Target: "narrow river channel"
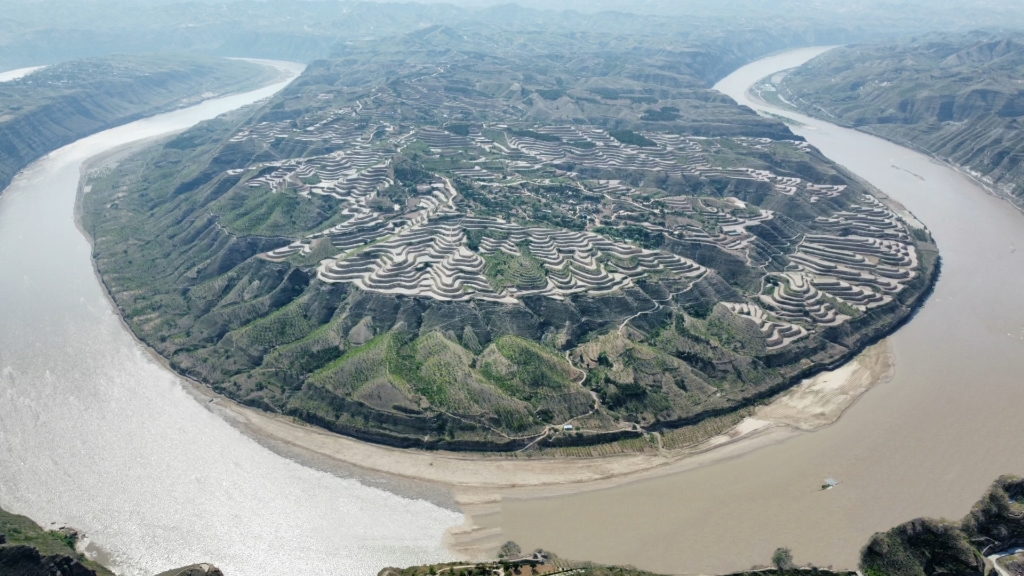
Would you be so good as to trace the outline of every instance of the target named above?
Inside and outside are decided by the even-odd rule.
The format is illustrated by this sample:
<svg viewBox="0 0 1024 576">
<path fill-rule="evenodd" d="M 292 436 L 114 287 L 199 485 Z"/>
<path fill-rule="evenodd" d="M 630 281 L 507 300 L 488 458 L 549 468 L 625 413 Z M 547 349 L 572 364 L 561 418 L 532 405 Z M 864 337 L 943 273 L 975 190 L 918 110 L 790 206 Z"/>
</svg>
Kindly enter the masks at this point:
<svg viewBox="0 0 1024 576">
<path fill-rule="evenodd" d="M 26 168 L 0 197 L 0 507 L 23 514 L 48 527 L 69 525 L 84 531 L 120 575 L 147 575 L 194 562 L 213 562 L 231 576 L 274 574 L 374 575 L 383 566 L 436 562 L 450 557 L 441 544 L 446 529 L 462 521 L 461 515 L 422 500 L 408 499 L 353 480 L 307 468 L 276 455 L 231 427 L 187 394 L 179 379 L 144 352 L 122 325 L 93 273 L 88 243 L 76 227 L 72 216 L 81 165 L 87 158 L 134 141 L 174 132 L 274 94 L 285 82 L 256 91 L 215 100 L 99 133 L 56 151 Z M 290 65 L 293 78 L 303 66 Z"/>
<path fill-rule="evenodd" d="M 792 129 L 832 158 L 902 203 L 933 231 L 943 258 L 943 272 L 933 295 L 913 320 L 890 338 L 897 359 L 894 379 L 869 391 L 834 425 L 703 468 L 601 490 L 547 498 L 503 500 L 500 512 L 475 519 L 483 527 L 498 528 L 525 549 L 541 546 L 566 557 L 635 566 L 665 573 L 719 573 L 767 564 L 775 547 L 790 546 L 797 562 L 855 569 L 859 550 L 872 533 L 919 516 L 960 518 L 999 474 L 1024 474 L 1024 304 L 1024 216 L 953 170 L 925 156 L 871 136 L 773 108 L 771 112 L 800 120 Z M 760 79 L 802 63 L 823 50 L 813 48 L 770 57 L 741 68 L 715 86 L 742 103 L 764 110 L 769 107 L 749 101 L 746 90 Z M 826 492 L 818 488 L 826 477 L 838 478 L 840 485 Z"/>
</svg>

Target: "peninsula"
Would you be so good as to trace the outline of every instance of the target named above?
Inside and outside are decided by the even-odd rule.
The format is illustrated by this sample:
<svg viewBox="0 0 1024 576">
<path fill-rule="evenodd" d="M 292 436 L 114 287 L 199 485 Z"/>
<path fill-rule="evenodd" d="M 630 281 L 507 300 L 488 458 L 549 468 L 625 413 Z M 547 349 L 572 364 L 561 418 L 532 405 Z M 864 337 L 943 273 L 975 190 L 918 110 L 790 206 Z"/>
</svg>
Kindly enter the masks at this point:
<svg viewBox="0 0 1024 576">
<path fill-rule="evenodd" d="M 436 26 L 394 39 L 385 48 L 347 47 L 317 63 L 264 107 L 207 123 L 89 177 L 82 203 L 82 225 L 93 238 L 97 271 L 132 330 L 178 371 L 239 402 L 358 438 L 394 446 L 493 451 L 606 444 L 680 443 L 694 438 L 688 428 L 752 405 L 823 369 L 834 368 L 899 325 L 920 302 L 936 275 L 938 256 L 927 229 L 900 216 L 901 208 L 820 154 L 781 123 L 758 116 L 706 87 L 704 62 L 732 56 L 721 45 L 699 44 L 679 53 L 654 44 L 626 68 L 616 64 L 623 55 L 584 40 L 573 43 L 576 59 L 563 58 L 560 37 L 537 35 L 528 48 L 494 33 Z"/>
</svg>

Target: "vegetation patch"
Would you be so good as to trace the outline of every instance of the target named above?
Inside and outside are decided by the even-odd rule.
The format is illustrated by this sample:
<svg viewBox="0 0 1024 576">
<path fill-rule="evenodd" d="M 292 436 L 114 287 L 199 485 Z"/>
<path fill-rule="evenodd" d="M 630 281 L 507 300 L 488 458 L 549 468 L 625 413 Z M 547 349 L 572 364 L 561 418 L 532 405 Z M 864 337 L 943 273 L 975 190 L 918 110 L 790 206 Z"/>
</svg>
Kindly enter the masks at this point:
<svg viewBox="0 0 1024 576">
<path fill-rule="evenodd" d="M 609 135 L 616 140 L 624 144 L 642 147 L 654 147 L 658 145 L 655 142 L 642 135 L 630 130 L 609 130 Z"/>
<path fill-rule="evenodd" d="M 485 257 L 486 265 L 484 272 L 492 287 L 499 290 L 506 287 L 512 287 L 522 290 L 541 289 L 547 285 L 546 271 L 539 261 L 527 252 L 514 256 L 504 252 L 497 252 Z"/>
</svg>

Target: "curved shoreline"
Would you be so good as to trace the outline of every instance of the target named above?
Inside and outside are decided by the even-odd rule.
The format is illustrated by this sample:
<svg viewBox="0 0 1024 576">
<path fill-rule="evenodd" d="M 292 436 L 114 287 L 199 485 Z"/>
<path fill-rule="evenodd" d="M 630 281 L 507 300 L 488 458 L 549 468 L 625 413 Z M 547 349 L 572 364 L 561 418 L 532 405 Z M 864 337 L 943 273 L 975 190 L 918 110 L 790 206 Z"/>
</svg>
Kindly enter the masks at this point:
<svg viewBox="0 0 1024 576">
<path fill-rule="evenodd" d="M 446 543 L 457 554 L 469 557 L 491 552 L 492 545 L 482 548 L 476 544 L 479 535 L 473 528 L 472 517 L 479 513 L 481 504 L 491 504 L 507 497 L 547 497 L 572 492 L 596 490 L 688 470 L 735 458 L 756 449 L 831 425 L 870 388 L 891 379 L 895 365 L 890 344 L 883 338 L 832 370 L 824 370 L 777 394 L 773 400 L 727 431 L 693 447 L 660 451 L 656 454 L 626 454 L 580 458 L 523 458 L 472 452 L 456 452 L 395 448 L 340 435 L 286 416 L 275 415 L 239 403 L 213 391 L 209 387 L 174 371 L 165 357 L 139 339 L 121 314 L 119 320 L 143 351 L 162 366 L 176 375 L 198 402 L 236 428 L 281 455 L 316 468 L 310 456 L 377 473 L 445 488 L 452 498 L 426 498 L 442 506 L 461 509 L 467 517 L 467 524 L 452 530 Z M 152 142 L 137 142 L 92 158 L 82 168 L 83 179 L 87 172 Z M 93 270 L 113 308 L 117 309 L 93 261 Z M 80 225 L 76 202 L 75 224 L 90 243 L 92 239 Z M 79 196 L 84 193 L 84 180 L 79 185 Z"/>
<path fill-rule="evenodd" d="M 456 493 L 455 500 L 428 498 L 447 507 L 455 507 L 463 494 L 477 490 L 500 490 L 504 495 L 537 496 L 603 488 L 698 467 L 728 459 L 799 434 L 832 425 L 868 389 L 891 378 L 894 361 L 885 335 L 831 369 L 822 369 L 772 395 L 771 400 L 728 431 L 689 448 L 582 458 L 554 457 L 519 457 L 512 453 L 459 452 L 391 447 L 337 434 L 290 417 L 269 413 L 237 402 L 172 369 L 167 359 L 139 338 L 119 312 L 119 321 L 143 350 L 182 381 L 196 400 L 244 433 L 284 456 L 311 465 L 302 453 L 389 476 L 446 487 Z M 79 208 L 86 174 L 152 143 L 166 135 L 106 151 L 83 163 L 74 219 L 77 227 L 91 245 L 92 237 L 81 227 Z M 92 259 L 90 261 L 112 309 L 119 310 Z M 930 287 L 919 296 L 913 310 L 890 333 L 907 321 L 927 298 Z M 880 372 L 869 367 L 880 362 L 886 367 Z M 932 286 L 939 273 L 933 273 Z M 844 397 L 836 403 L 837 393 Z"/>
<path fill-rule="evenodd" d="M 850 126 L 835 122 L 837 126 L 853 130 L 882 139 L 926 156 L 935 162 L 956 172 L 969 180 L 986 193 L 1009 204 L 1012 208 L 1024 214 L 1024 206 L 1017 205 L 1009 198 L 995 190 L 992 184 L 971 173 L 969 168 L 953 162 L 934 153 L 911 141 L 884 134 L 871 132 L 855 126 Z M 793 112 L 804 114 L 822 121 L 832 122 L 803 110 L 797 109 Z M 751 93 L 752 98 L 757 96 Z M 919 178 L 917 174 L 910 173 Z"/>
<path fill-rule="evenodd" d="M 972 173 L 968 167 L 961 165 L 928 150 L 915 142 L 888 134 L 872 132 L 861 127 L 843 122 L 834 117 L 828 118 L 822 116 L 816 109 L 804 109 L 793 106 L 789 103 L 789 108 L 784 110 L 761 97 L 760 93 L 753 91 L 757 84 L 750 86 L 746 91 L 744 95 L 765 107 L 799 114 L 844 128 L 857 131 L 870 136 L 876 137 L 921 154 L 967 178 L 988 194 L 1005 202 L 1024 215 L 1024 206 L 1015 204 L 1011 199 L 995 190 L 993 184 Z M 801 124 L 799 120 L 782 115 L 769 113 L 772 116 L 786 123 Z M 758 80 L 759 83 L 770 77 L 780 74 L 784 74 L 800 65 L 778 71 Z M 820 48 L 806 49 L 815 52 L 819 55 L 836 47 L 830 46 Z M 795 52 L 793 51 L 781 51 L 778 55 Z M 910 173 L 919 178 L 917 174 Z"/>
<path fill-rule="evenodd" d="M 1 420 L 6 433 L 0 433 L 0 477 L 0 498 L 6 508 L 27 515 L 43 525 L 71 525 L 88 532 L 90 543 L 100 543 L 119 572 L 148 575 L 167 567 L 206 559 L 236 573 L 329 573 L 375 573 L 384 557 L 412 565 L 453 559 L 441 545 L 446 529 L 462 521 L 461 515 L 429 503 L 388 494 L 381 485 L 323 473 L 274 454 L 195 402 L 176 376 L 148 358 L 125 331 L 94 274 L 88 241 L 70 217 L 80 188 L 82 161 L 108 149 L 108 160 L 130 151 L 117 146 L 159 134 L 169 134 L 280 90 L 281 83 L 112 129 L 57 150 L 21 173 L 0 201 L 0 239 L 9 274 L 4 276 L 3 341 L 0 369 Z"/>
<path fill-rule="evenodd" d="M 747 453 L 831 426 L 872 387 L 890 381 L 896 368 L 889 340 L 881 340 L 838 369 L 806 380 L 725 432 L 693 448 L 649 454 L 620 455 L 578 459 L 556 458 L 493 458 L 478 454 L 391 448 L 338 435 L 292 419 L 248 407 L 218 395 L 200 383 L 182 377 L 194 399 L 250 437 L 282 455 L 308 465 L 309 461 L 281 447 L 297 448 L 299 454 L 309 454 L 391 477 L 443 487 L 452 497 L 448 502 L 431 500 L 460 510 L 465 515 L 465 524 L 450 529 L 443 544 L 459 558 L 472 559 L 491 557 L 504 540 L 499 532 L 476 525 L 480 517 L 498 512 L 505 498 L 544 498 L 596 490 L 675 474 L 739 458 Z M 140 342 L 164 367 L 167 361 Z"/>
<path fill-rule="evenodd" d="M 540 498 L 611 488 L 620 485 L 670 475 L 731 460 L 764 447 L 831 426 L 872 387 L 890 381 L 896 366 L 889 340 L 883 338 L 833 370 L 822 371 L 783 392 L 724 433 L 688 448 L 651 453 L 575 458 L 515 458 L 469 452 L 452 452 L 394 448 L 343 436 L 291 418 L 248 407 L 214 392 L 210 387 L 175 372 L 165 358 L 137 337 L 122 315 L 117 316 L 122 326 L 153 360 L 172 373 L 195 400 L 240 431 L 276 453 L 310 467 L 329 470 L 332 464 L 359 468 L 367 474 L 355 474 L 363 481 L 375 475 L 409 481 L 413 486 L 389 483 L 385 489 L 403 495 L 424 499 L 464 514 L 466 522 L 449 530 L 443 544 L 457 557 L 470 559 L 490 557 L 502 542 L 500 532 L 479 527 L 475 519 L 497 512 L 504 498 Z M 127 145 L 96 156 L 83 164 L 82 175 L 151 143 L 153 139 Z M 80 225 L 77 208 L 84 189 L 84 179 L 79 186 L 74 223 L 91 245 L 92 239 Z M 93 270 L 111 307 L 117 309 L 93 261 Z"/>
<path fill-rule="evenodd" d="M 491 456 L 482 453 L 434 451 L 394 448 L 339 435 L 285 416 L 272 414 L 240 404 L 216 393 L 201 383 L 181 377 L 189 385 L 191 393 L 208 408 L 252 437 L 297 447 L 321 456 L 389 475 L 448 486 L 459 494 L 480 489 L 534 495 L 599 488 L 678 471 L 734 457 L 764 444 L 765 435 L 780 440 L 802 432 L 817 430 L 833 424 L 867 389 L 891 379 L 895 365 L 888 340 L 882 340 L 839 368 L 803 381 L 726 432 L 690 448 L 660 451 L 656 454 L 629 454 L 583 458 Z M 166 367 L 167 361 L 143 343 L 138 342 Z"/>
<path fill-rule="evenodd" d="M 910 312 L 882 335 L 879 342 L 867 340 L 862 350 L 852 351 L 834 369 L 810 368 L 811 375 L 773 395 L 771 401 L 728 431 L 692 447 L 657 452 L 584 458 L 526 457 L 394 448 L 336 434 L 286 417 L 244 406 L 212 391 L 209 387 L 173 371 L 168 361 L 139 339 L 120 313 L 118 318 L 137 343 L 158 363 L 176 375 L 198 402 L 250 437 L 283 456 L 315 468 L 323 468 L 311 462 L 318 459 L 416 483 L 424 483 L 449 495 L 440 497 L 436 491 L 426 499 L 450 508 L 462 508 L 467 523 L 450 531 L 445 545 L 460 556 L 471 557 L 489 554 L 500 542 L 492 531 L 482 531 L 475 526 L 473 517 L 492 512 L 503 498 L 532 498 L 595 490 L 676 473 L 718 463 L 835 423 L 868 389 L 891 378 L 894 368 L 893 354 L 886 337 L 908 321 L 925 302 L 939 274 L 937 265 L 926 288 L 915 300 Z M 92 240 L 80 225 L 78 209 L 87 172 L 150 142 L 136 142 L 93 158 L 83 164 L 75 215 L 76 225 L 91 244 Z M 108 300 L 118 311 L 93 261 L 89 260 Z"/>
<path fill-rule="evenodd" d="M 725 433 L 688 448 L 645 453 L 579 458 L 536 457 L 530 458 L 472 452 L 456 452 L 395 448 L 336 434 L 296 420 L 250 408 L 212 391 L 208 386 L 173 371 L 165 358 L 138 338 L 120 313 L 118 319 L 139 345 L 160 364 L 179 377 L 196 400 L 260 443 L 280 444 L 274 451 L 296 460 L 296 453 L 283 453 L 281 445 L 337 462 L 396 477 L 444 486 L 459 493 L 481 489 L 533 495 L 563 493 L 569 485 L 573 491 L 595 489 L 689 469 L 728 459 L 761 447 L 835 422 L 865 391 L 891 376 L 892 354 L 884 338 L 909 319 L 925 300 L 938 274 L 934 272 L 930 284 L 915 301 L 912 311 L 880 339 L 882 343 L 867 342 L 863 350 L 852 352 L 834 368 L 819 367 L 809 369 L 809 376 L 770 395 L 771 402 Z M 76 225 L 91 244 L 92 239 L 80 225 L 79 202 L 84 191 L 84 177 L 89 171 L 151 143 L 153 139 L 134 143 L 100 154 L 83 164 L 75 215 Z M 868 365 L 884 356 L 889 376 L 854 367 L 864 358 Z M 114 309 L 118 309 L 93 262 L 93 269 Z M 836 390 L 847 390 L 841 402 L 835 403 Z M 839 379 L 833 387 L 821 387 L 821 382 Z M 823 405 L 833 403 L 826 411 Z"/>
</svg>

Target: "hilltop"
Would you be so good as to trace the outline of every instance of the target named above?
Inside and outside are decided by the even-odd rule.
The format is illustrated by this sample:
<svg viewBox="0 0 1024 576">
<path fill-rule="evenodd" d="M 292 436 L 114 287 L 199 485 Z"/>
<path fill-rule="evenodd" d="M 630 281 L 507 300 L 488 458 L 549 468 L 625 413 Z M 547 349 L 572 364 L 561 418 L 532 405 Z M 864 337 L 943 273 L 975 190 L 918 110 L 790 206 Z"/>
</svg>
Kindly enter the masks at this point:
<svg viewBox="0 0 1024 576">
<path fill-rule="evenodd" d="M 617 47 L 601 37 L 532 33 L 508 35 L 485 30 L 436 26 L 376 47 L 341 47 L 332 59 L 319 61 L 264 107 L 211 121 L 92 176 L 82 200 L 82 223 L 93 239 L 97 270 L 132 330 L 181 372 L 238 401 L 355 437 L 393 445 L 470 450 L 502 450 L 626 441 L 655 442 L 649 433 L 673 430 L 734 412 L 792 385 L 809 373 L 841 363 L 906 319 L 934 279 L 938 255 L 926 228 L 912 228 L 898 215 L 899 207 L 832 163 L 786 128 L 707 88 L 707 63 L 739 56 L 727 44 Z"/>
<path fill-rule="evenodd" d="M 932 34 L 892 44 L 868 44 L 834 49 L 786 75 L 777 86 L 778 93 L 806 113 L 922 150 L 962 168 L 994 192 L 1024 209 L 1024 139 L 1021 122 L 1024 115 L 1024 37 L 1016 33 L 976 32 L 962 35 Z"/>
</svg>

